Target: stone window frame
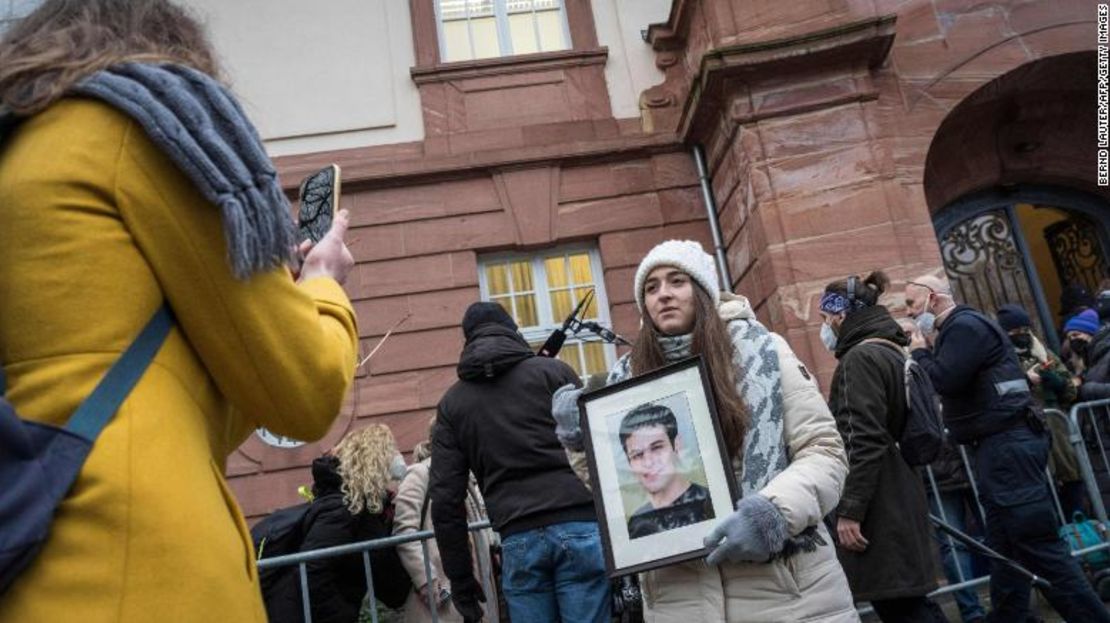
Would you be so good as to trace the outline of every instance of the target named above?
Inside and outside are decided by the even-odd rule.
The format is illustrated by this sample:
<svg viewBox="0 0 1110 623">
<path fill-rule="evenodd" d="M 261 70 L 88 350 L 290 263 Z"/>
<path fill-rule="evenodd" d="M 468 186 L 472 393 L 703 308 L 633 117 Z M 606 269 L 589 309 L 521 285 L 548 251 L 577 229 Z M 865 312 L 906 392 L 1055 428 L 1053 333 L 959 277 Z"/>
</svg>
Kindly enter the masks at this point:
<svg viewBox="0 0 1110 623">
<path fill-rule="evenodd" d="M 590 0 L 562 0 L 564 16 L 569 33 L 570 48 L 566 50 L 514 55 L 467 61 L 443 62 L 441 55 L 436 0 L 409 0 L 414 42 L 415 65 L 412 69 L 413 76 L 418 82 L 435 81 L 434 75 L 441 72 L 448 73 L 466 69 L 470 74 L 488 71 L 492 74 L 502 73 L 505 68 L 523 64 L 531 66 L 544 65 L 548 61 L 557 65 L 565 64 L 574 57 L 596 55 L 603 50 L 599 44 Z"/>
<path fill-rule="evenodd" d="M 604 268 L 598 247 L 588 244 L 571 244 L 529 252 L 504 252 L 479 255 L 477 259 L 480 295 L 482 301 L 491 301 L 486 269 L 488 265 L 526 260 L 530 263 L 533 289 L 528 292 L 535 292 L 535 303 L 539 324 L 520 328 L 520 332 L 530 344 L 542 344 L 554 330 L 561 328 L 565 318 L 554 318 L 546 278 L 545 260 L 554 257 L 585 253 L 589 256 L 591 274 L 597 312 L 596 316 L 589 318 L 606 327 L 611 327 L 610 311 L 605 287 Z M 563 349 L 578 343 L 594 342 L 602 344 L 605 362 L 604 370 L 587 371 L 584 351 L 578 349 L 578 365 L 589 374 L 598 373 L 607 373 L 616 362 L 617 352 L 615 345 L 605 343 L 590 332 L 584 331 L 576 335 L 568 332 Z M 574 284 L 580 288 L 584 284 Z"/>
<path fill-rule="evenodd" d="M 471 60 L 486 60 L 490 58 L 502 58 L 527 54 L 513 52 L 513 39 L 509 22 L 509 4 L 515 0 L 488 0 L 491 4 L 498 37 L 498 48 L 501 53 L 494 57 L 487 57 L 480 59 L 465 59 L 457 62 L 465 62 Z M 567 16 L 566 0 L 546 0 L 555 4 L 560 18 L 562 34 L 566 47 L 548 52 L 561 52 L 572 48 L 572 39 Z M 441 13 L 443 0 L 432 0 L 436 13 L 437 38 L 439 46 L 440 58 L 446 57 L 446 43 L 443 30 L 444 21 Z M 536 18 L 537 9 L 534 2 L 545 0 L 533 0 L 532 12 L 533 16 L 533 25 L 537 39 L 537 46 L 541 44 L 541 39 Z M 473 31 L 470 31 L 471 52 L 474 52 Z M 458 0 L 466 3 L 470 0 Z M 543 11 L 551 11 L 548 7 Z"/>
</svg>

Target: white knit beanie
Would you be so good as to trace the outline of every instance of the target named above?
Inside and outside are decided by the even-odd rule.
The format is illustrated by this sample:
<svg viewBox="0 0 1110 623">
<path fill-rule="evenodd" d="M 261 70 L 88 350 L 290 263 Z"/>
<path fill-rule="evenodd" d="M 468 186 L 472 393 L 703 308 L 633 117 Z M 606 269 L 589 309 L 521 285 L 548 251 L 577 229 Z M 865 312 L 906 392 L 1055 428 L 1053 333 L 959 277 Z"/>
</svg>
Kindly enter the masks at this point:
<svg viewBox="0 0 1110 623">
<path fill-rule="evenodd" d="M 715 307 L 720 304 L 720 286 L 714 258 L 704 251 L 700 243 L 690 240 L 667 240 L 654 247 L 640 263 L 635 276 L 635 296 L 638 309 L 642 312 L 644 308 L 644 284 L 651 271 L 661 266 L 672 266 L 681 270 L 697 282 L 710 296 Z"/>
</svg>

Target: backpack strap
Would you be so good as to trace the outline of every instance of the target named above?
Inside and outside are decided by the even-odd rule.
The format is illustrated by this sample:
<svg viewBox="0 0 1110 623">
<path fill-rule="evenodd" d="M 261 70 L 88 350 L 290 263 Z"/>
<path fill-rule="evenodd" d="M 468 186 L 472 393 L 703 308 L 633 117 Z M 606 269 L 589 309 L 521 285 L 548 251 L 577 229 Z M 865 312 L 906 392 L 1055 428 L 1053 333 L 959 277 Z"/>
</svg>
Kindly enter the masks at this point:
<svg viewBox="0 0 1110 623">
<path fill-rule="evenodd" d="M 65 429 L 92 442 L 114 416 L 116 412 L 147 369 L 166 338 L 173 324 L 173 314 L 165 302 L 151 318 L 135 340 L 115 363 L 89 396 L 81 404 L 67 423 Z"/>
</svg>

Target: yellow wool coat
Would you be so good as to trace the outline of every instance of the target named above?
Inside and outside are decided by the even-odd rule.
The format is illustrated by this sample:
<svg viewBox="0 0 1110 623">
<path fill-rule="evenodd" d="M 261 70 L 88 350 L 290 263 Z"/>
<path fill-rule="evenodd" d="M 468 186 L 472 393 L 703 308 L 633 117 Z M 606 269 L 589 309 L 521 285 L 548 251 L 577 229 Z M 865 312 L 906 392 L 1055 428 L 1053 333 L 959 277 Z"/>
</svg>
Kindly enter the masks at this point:
<svg viewBox="0 0 1110 623">
<path fill-rule="evenodd" d="M 0 357 L 9 381 L 8 396 L 22 418 L 61 426 L 165 299 L 176 314 L 176 325 L 146 373 L 98 440 L 75 486 L 59 508 L 48 543 L 35 562 L 0 600 L 0 622 L 117 621 L 265 621 L 247 525 L 223 478 L 225 458 L 258 426 L 301 439 L 321 438 L 334 420 L 353 375 L 358 331 L 352 307 L 339 284 L 326 277 L 295 285 L 286 269 L 275 269 L 240 282 L 231 276 L 219 213 L 129 118 L 104 103 L 67 98 L 23 123 L 0 149 Z"/>
</svg>

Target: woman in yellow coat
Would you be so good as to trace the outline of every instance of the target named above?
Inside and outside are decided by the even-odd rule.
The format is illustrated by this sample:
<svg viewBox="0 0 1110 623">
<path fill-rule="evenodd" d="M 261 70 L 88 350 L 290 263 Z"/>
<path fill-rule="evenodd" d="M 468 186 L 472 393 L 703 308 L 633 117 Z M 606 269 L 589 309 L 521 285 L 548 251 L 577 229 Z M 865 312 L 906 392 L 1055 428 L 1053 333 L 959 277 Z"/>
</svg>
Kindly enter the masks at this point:
<svg viewBox="0 0 1110 623">
<path fill-rule="evenodd" d="M 211 53 L 197 22 L 165 0 L 49 0 L 0 42 L 0 104 L 23 119 L 0 143 L 0 353 L 11 402 L 24 419 L 62 426 L 161 304 L 168 303 L 176 317 L 174 328 L 146 373 L 97 440 L 75 485 L 58 509 L 46 547 L 0 599 L 0 621 L 265 621 L 247 525 L 223 478 L 225 458 L 258 426 L 301 439 L 318 439 L 329 429 L 352 379 L 358 337 L 353 310 L 340 284 L 354 263 L 342 240 L 348 218 L 341 212 L 331 232 L 307 253 L 297 282 L 283 264 L 293 235 L 266 238 L 256 211 L 234 225 L 236 235 L 271 244 L 234 248 L 228 217 L 133 117 L 101 99 L 71 96 L 74 82 L 125 59 L 170 62 L 215 76 Z M 287 202 L 252 206 L 285 227 Z M 261 175 L 259 184 L 281 192 L 272 176 Z"/>
</svg>

